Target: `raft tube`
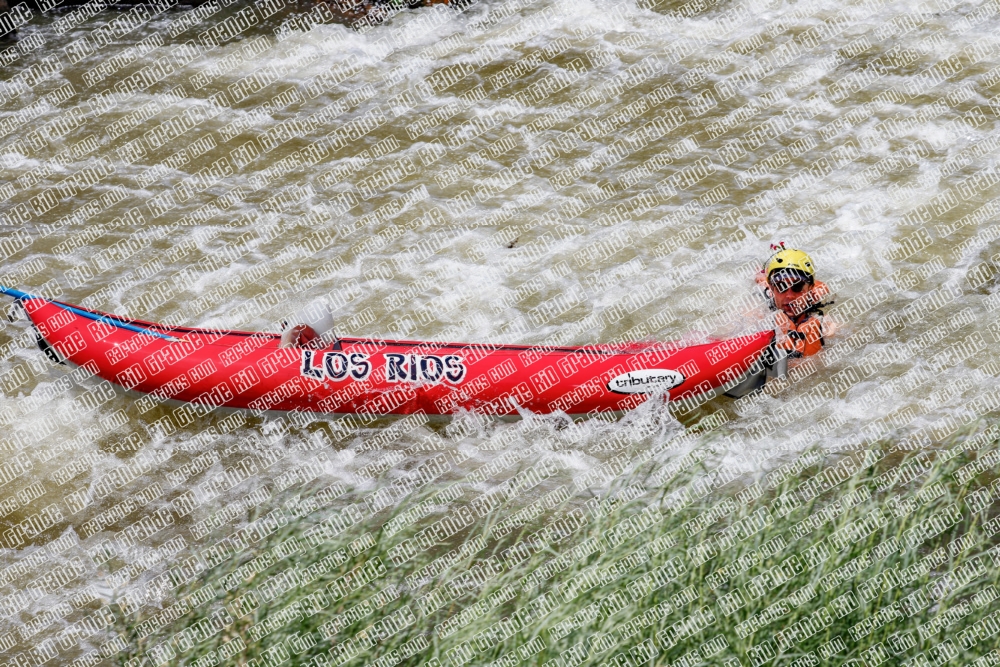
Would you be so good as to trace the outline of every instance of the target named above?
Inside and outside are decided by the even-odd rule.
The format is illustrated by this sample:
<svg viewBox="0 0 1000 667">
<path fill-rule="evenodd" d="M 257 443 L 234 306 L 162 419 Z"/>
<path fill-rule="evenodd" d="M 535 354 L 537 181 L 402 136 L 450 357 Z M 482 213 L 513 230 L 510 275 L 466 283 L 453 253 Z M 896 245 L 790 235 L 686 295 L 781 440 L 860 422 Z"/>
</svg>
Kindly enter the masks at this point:
<svg viewBox="0 0 1000 667">
<path fill-rule="evenodd" d="M 775 336 L 773 330 L 701 345 L 650 342 L 578 347 L 555 347 L 427 342 L 345 337 L 321 349 L 279 348 L 280 334 L 168 326 L 100 312 L 4 288 L 0 290 L 18 299 L 39 335 L 39 346 L 100 378 L 138 392 L 208 407 L 242 408 L 256 411 L 301 411 L 336 414 L 402 415 L 420 412 L 431 415 L 449 415 L 466 409 L 494 415 L 517 415 L 520 408 L 536 413 L 564 412 L 571 415 L 628 411 L 657 394 L 673 401 L 695 397 L 763 371 Z"/>
</svg>

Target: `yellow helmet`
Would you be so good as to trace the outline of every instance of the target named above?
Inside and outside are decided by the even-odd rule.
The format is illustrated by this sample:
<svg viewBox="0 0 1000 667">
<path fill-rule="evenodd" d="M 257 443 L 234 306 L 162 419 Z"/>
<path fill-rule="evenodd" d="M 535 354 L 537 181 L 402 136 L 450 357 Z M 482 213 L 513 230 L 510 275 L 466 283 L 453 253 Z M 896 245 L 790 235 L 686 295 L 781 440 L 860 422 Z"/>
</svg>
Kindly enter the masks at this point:
<svg viewBox="0 0 1000 667">
<path fill-rule="evenodd" d="M 800 271 L 810 278 L 814 278 L 815 272 L 814 266 L 812 260 L 809 255 L 802 251 L 794 249 L 786 249 L 782 248 L 768 259 L 765 265 L 765 274 L 769 279 L 773 272 L 782 269 L 788 269 Z"/>
</svg>

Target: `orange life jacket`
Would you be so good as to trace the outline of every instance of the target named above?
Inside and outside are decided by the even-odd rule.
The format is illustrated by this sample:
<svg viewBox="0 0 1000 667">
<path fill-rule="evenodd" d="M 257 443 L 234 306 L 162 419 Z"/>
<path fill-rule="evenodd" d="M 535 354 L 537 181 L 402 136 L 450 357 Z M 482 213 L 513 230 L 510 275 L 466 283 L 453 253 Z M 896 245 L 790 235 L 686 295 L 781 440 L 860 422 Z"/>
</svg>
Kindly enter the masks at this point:
<svg viewBox="0 0 1000 667">
<path fill-rule="evenodd" d="M 810 356 L 819 352 L 825 344 L 822 316 L 816 313 L 809 313 L 799 316 L 794 319 L 790 318 L 782 311 L 778 311 L 776 318 L 779 334 L 776 346 L 802 356 Z"/>
<path fill-rule="evenodd" d="M 779 331 L 776 345 L 792 353 L 792 356 L 810 356 L 819 352 L 825 344 L 824 336 L 833 333 L 825 325 L 822 313 L 819 308 L 831 293 L 828 287 L 820 281 L 815 281 L 813 286 L 790 304 L 791 313 L 778 309 L 776 316 L 776 324 Z M 770 289 L 765 277 L 759 273 L 757 280 L 766 290 Z"/>
</svg>

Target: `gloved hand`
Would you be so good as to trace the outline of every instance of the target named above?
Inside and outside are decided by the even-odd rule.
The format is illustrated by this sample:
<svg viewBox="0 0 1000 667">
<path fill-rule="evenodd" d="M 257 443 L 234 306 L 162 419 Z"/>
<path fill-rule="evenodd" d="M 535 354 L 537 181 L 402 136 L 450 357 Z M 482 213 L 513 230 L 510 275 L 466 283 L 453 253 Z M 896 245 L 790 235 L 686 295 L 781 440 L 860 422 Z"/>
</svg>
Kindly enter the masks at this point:
<svg viewBox="0 0 1000 667">
<path fill-rule="evenodd" d="M 788 350 L 793 358 L 800 356 L 810 356 L 820 351 L 824 344 L 822 317 L 818 315 L 811 315 L 796 324 L 782 312 L 779 312 L 776 318 L 776 323 L 780 331 L 779 339 L 777 345 L 783 349 Z"/>
</svg>

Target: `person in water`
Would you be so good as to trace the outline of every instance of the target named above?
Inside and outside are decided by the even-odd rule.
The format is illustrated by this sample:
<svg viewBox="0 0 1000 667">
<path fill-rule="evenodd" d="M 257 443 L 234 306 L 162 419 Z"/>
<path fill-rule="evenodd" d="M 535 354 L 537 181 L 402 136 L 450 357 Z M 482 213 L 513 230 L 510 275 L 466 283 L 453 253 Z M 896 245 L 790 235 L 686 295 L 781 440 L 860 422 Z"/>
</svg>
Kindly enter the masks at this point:
<svg viewBox="0 0 1000 667">
<path fill-rule="evenodd" d="M 777 347 L 787 350 L 792 358 L 810 356 L 820 351 L 825 344 L 825 338 L 832 333 L 832 327 L 824 321 L 822 308 L 833 304 L 830 291 L 825 284 L 815 279 L 815 266 L 810 256 L 801 250 L 785 248 L 783 243 L 770 246 L 774 252 L 764 264 L 762 271 L 757 276 L 757 283 L 764 289 L 772 310 L 776 310 L 776 324 L 778 331 Z"/>
</svg>

